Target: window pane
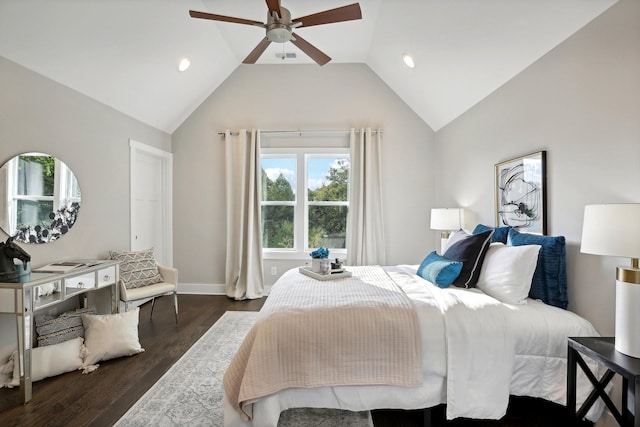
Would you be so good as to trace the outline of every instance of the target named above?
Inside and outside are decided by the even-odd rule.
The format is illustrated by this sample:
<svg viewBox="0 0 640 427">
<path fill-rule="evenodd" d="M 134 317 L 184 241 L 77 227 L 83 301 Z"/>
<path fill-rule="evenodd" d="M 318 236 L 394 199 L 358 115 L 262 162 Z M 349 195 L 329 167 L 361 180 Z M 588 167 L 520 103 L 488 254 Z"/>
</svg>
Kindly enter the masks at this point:
<svg viewBox="0 0 640 427">
<path fill-rule="evenodd" d="M 346 206 L 309 206 L 309 235 L 308 248 L 316 248 L 321 246 L 336 249 L 341 249 L 346 247 L 345 243 L 346 235 L 346 221 L 348 209 Z"/>
<path fill-rule="evenodd" d="M 54 196 L 55 158 L 50 156 L 36 156 L 24 155 L 19 158 L 18 168 L 17 195 L 42 196 Z"/>
<path fill-rule="evenodd" d="M 262 206 L 262 226 L 263 248 L 294 248 L 294 206 Z"/>
<path fill-rule="evenodd" d="M 36 224 L 50 226 L 52 219 L 50 215 L 53 213 L 53 201 L 41 201 L 21 200 L 17 200 L 17 228 L 22 228 L 27 224 L 32 226 Z"/>
<path fill-rule="evenodd" d="M 307 174 L 308 196 L 308 201 L 348 201 L 349 160 L 348 157 L 334 157 L 330 158 L 322 157 L 313 157 L 307 159 Z"/>
<path fill-rule="evenodd" d="M 261 158 L 262 180 L 262 201 L 295 201 L 296 181 L 296 162 L 295 158 L 277 158 L 270 157 L 266 158 Z"/>
</svg>

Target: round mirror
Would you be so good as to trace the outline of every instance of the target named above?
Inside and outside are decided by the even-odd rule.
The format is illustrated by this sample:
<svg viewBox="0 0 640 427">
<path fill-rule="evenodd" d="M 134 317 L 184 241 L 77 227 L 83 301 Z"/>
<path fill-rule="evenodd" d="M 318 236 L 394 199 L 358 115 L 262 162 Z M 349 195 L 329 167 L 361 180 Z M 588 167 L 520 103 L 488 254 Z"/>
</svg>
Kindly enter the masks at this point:
<svg viewBox="0 0 640 427">
<path fill-rule="evenodd" d="M 16 241 L 26 243 L 45 243 L 56 240 L 68 232 L 76 222 L 81 204 L 81 192 L 75 175 L 62 161 L 48 154 L 32 152 L 19 155 L 6 162 L 0 169 L 0 228 L 10 236 L 14 236 Z"/>
</svg>

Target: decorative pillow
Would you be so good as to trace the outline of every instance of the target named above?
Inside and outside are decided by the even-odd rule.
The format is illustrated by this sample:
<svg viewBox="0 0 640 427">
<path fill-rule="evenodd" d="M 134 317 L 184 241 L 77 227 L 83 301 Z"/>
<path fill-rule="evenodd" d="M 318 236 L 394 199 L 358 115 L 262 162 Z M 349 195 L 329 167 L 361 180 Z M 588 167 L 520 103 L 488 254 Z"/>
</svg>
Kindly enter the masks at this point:
<svg viewBox="0 0 640 427">
<path fill-rule="evenodd" d="M 491 244 L 486 254 L 478 280 L 477 287 L 484 292 L 502 302 L 512 304 L 525 304 L 530 290 L 533 276 L 537 264 L 540 245 L 508 246 L 499 242 Z"/>
<path fill-rule="evenodd" d="M 83 339 L 79 337 L 74 339 L 57 344 L 33 348 L 31 352 L 32 362 L 32 381 L 37 381 L 71 371 L 80 369 L 83 364 L 83 354 L 84 350 Z"/>
<path fill-rule="evenodd" d="M 44 315 L 35 316 L 35 321 L 38 345 L 39 347 L 56 344 L 79 337 L 84 337 L 84 330 L 81 318 L 82 314 L 96 314 L 96 307 L 79 309 L 74 311 L 66 312 L 57 317 L 51 317 Z"/>
<path fill-rule="evenodd" d="M 127 289 L 136 288 L 162 282 L 162 276 L 158 273 L 157 263 L 154 256 L 154 248 L 141 251 L 110 251 L 110 259 L 121 261 L 120 266 L 120 278 Z"/>
<path fill-rule="evenodd" d="M 15 387 L 20 385 L 20 374 L 19 369 L 18 354 L 17 350 L 14 350 L 4 365 L 0 365 L 0 388 L 4 387 L 11 388 Z"/>
<path fill-rule="evenodd" d="M 467 288 L 474 287 L 477 282 L 485 255 L 489 247 L 493 230 L 489 230 L 475 235 L 469 234 L 462 230 L 458 230 L 452 237 L 453 243 L 449 245 L 443 256 L 448 259 L 462 262 L 463 266 L 460 274 L 456 280 L 452 283 L 454 286 Z"/>
<path fill-rule="evenodd" d="M 463 266 L 463 262 L 450 260 L 439 255 L 434 250 L 422 262 L 417 271 L 417 275 L 425 279 L 441 288 L 447 288 L 459 275 Z"/>
<path fill-rule="evenodd" d="M 87 354 L 84 360 L 84 366 L 93 365 L 100 361 L 107 360 L 114 358 L 133 355 L 144 351 L 139 342 L 138 335 L 139 307 L 137 307 L 133 310 L 123 313 L 104 315 L 83 315 L 82 319 L 85 330 L 85 345 Z"/>
<path fill-rule="evenodd" d="M 493 234 L 491 242 L 493 243 L 498 242 L 506 244 L 508 237 L 508 231 L 513 227 L 509 226 L 498 227 L 496 228 L 487 226 L 482 224 L 478 224 L 471 233 L 474 234 L 478 234 L 485 231 L 490 230 L 494 230 L 494 234 Z"/>
<path fill-rule="evenodd" d="M 568 304 L 566 264 L 566 245 L 564 236 L 544 236 L 526 233 L 521 233 L 513 228 L 509 230 L 508 240 L 508 244 L 513 246 L 530 245 L 540 245 L 541 247 L 538 257 L 538 261 L 536 269 L 533 276 L 531 288 L 529 295 L 532 298 L 541 300 L 547 304 L 566 309 Z"/>
</svg>

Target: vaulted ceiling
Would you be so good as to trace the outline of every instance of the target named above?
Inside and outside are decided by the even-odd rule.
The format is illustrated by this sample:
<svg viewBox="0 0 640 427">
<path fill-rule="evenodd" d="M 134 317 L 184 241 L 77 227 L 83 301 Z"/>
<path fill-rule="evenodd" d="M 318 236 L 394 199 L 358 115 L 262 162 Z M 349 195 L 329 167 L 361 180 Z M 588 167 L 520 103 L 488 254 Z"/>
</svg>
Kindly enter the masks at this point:
<svg viewBox="0 0 640 427">
<path fill-rule="evenodd" d="M 171 133 L 239 66 L 251 67 L 240 63 L 266 34 L 260 27 L 190 18 L 189 9 L 265 22 L 268 8 L 263 0 L 0 0 L 0 55 L 156 128 Z M 523 70 L 614 4 L 617 0 L 359 0 L 362 16 L 360 20 L 301 28 L 294 30 L 333 59 L 330 63 L 365 63 L 390 87 L 435 131 L 443 127 Z M 284 44 L 272 43 L 256 64 L 287 64 L 314 63 L 290 42 Z M 280 0 L 294 18 L 354 3 L 358 0 Z M 176 69 L 181 57 L 191 57 L 192 66 L 184 73 Z M 406 67 L 401 58 L 406 52 L 414 56 L 416 65 L 413 69 Z M 281 59 L 283 53 L 294 53 L 296 57 Z"/>
</svg>

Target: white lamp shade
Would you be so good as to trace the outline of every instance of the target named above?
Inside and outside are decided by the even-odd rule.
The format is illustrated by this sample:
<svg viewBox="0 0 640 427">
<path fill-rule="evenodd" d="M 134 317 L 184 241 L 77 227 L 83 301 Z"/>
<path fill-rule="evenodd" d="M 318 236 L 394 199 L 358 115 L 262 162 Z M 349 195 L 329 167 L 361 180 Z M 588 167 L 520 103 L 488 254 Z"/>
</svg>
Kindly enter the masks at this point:
<svg viewBox="0 0 640 427">
<path fill-rule="evenodd" d="M 609 256 L 633 258 L 640 258 L 640 204 L 613 204 L 591 205 L 585 206 L 581 248 L 581 253 Z"/>
<path fill-rule="evenodd" d="M 449 231 L 454 230 L 458 230 L 462 227 L 464 220 L 464 209 L 460 208 L 435 208 L 431 210 L 430 228 L 436 230 L 444 230 Z"/>
</svg>

